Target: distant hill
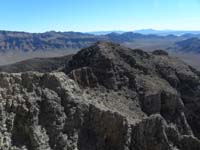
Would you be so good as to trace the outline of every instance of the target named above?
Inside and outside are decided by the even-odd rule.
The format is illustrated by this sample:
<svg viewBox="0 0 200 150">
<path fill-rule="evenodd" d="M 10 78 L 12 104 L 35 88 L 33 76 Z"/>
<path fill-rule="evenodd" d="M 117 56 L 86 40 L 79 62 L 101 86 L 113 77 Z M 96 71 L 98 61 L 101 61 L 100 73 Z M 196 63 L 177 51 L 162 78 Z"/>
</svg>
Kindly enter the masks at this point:
<svg viewBox="0 0 200 150">
<path fill-rule="evenodd" d="M 173 35 L 177 36 L 190 35 L 188 34 L 194 35 L 195 33 L 195 35 L 199 34 L 200 36 L 200 31 L 191 31 L 187 30 L 189 31 L 175 30 L 163 30 L 147 29 L 139 29 L 141 30 L 126 31 L 127 32 L 132 32 L 146 35 L 151 34 L 159 35 L 162 36 Z M 121 34 L 126 32 L 124 31 L 119 31 L 115 30 L 117 31 L 100 31 L 92 32 L 88 32 L 89 34 L 100 35 L 104 35 L 109 34 L 114 32 L 115 33 Z"/>
<path fill-rule="evenodd" d="M 135 40 L 148 39 L 161 39 L 166 38 L 161 36 L 155 35 L 145 35 L 137 33 L 131 32 L 126 32 L 121 34 L 117 33 L 112 33 L 105 35 L 109 41 L 121 43 L 126 42 L 131 42 Z"/>
<path fill-rule="evenodd" d="M 104 35 L 112 33 L 116 33 L 121 34 L 126 32 L 123 31 L 96 31 L 92 32 L 87 32 L 87 33 L 95 35 Z"/>
<path fill-rule="evenodd" d="M 186 53 L 191 52 L 196 53 L 200 53 L 200 39 L 198 38 L 189 38 L 191 39 L 187 39 L 182 41 L 176 42 L 173 48 L 171 49 L 177 50 L 183 52 L 188 52 Z"/>
</svg>

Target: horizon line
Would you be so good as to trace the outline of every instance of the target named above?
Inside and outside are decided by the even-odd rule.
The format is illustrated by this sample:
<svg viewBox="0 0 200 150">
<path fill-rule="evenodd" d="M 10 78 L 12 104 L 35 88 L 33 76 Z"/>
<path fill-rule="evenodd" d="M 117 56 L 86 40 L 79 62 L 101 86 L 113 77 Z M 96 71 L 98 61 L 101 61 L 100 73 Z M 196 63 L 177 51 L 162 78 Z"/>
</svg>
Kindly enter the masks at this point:
<svg viewBox="0 0 200 150">
<path fill-rule="evenodd" d="M 21 30 L 14 30 L 4 29 L 0 29 L 0 32 L 4 31 L 7 32 L 17 32 L 30 33 L 34 33 L 38 34 L 41 33 L 56 32 L 70 32 L 85 33 L 106 32 L 128 32 L 143 31 L 147 30 L 158 31 L 168 31 L 172 32 L 170 31 L 175 32 L 200 32 L 200 29 L 196 30 L 192 29 L 179 29 L 181 30 L 177 29 L 163 29 L 147 28 L 140 28 L 142 29 L 128 30 L 96 30 L 86 31 L 70 30 L 53 30 L 37 31 L 39 32 L 35 31 Z"/>
</svg>

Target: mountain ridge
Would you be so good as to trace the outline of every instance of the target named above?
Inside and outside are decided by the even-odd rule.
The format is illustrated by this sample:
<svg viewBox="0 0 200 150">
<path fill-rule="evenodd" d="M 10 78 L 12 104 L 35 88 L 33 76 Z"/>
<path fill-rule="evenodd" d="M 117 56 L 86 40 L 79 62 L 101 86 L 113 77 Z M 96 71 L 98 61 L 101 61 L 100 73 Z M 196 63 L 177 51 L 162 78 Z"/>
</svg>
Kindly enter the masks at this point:
<svg viewBox="0 0 200 150">
<path fill-rule="evenodd" d="M 23 52 L 34 51 L 43 50 L 43 51 L 63 49 L 64 50 L 71 48 L 79 49 L 82 48 L 87 47 L 93 44 L 98 41 L 107 41 L 123 43 L 124 42 L 131 42 L 135 40 L 136 39 L 154 39 L 173 38 L 179 38 L 175 36 L 170 36 L 166 37 L 157 35 L 144 35 L 137 33 L 130 32 L 120 33 L 122 34 L 116 33 L 112 33 L 114 32 L 104 35 L 94 35 L 86 33 L 76 32 L 58 32 L 52 31 L 41 33 L 34 33 L 7 31 L 0 31 L 0 52 L 5 52 L 14 50 L 15 51 L 25 51 Z"/>
<path fill-rule="evenodd" d="M 174 150 L 199 150 L 200 148 L 199 108 L 200 98 L 200 72 L 199 72 L 176 58 L 170 57 L 165 51 L 157 50 L 152 53 L 143 51 L 139 49 L 134 50 L 120 45 L 109 42 L 99 42 L 89 47 L 82 49 L 69 60 L 61 72 L 55 71 L 48 73 L 31 72 L 15 73 L 0 73 L 0 99 L 0 148 L 7 150 L 13 149 L 18 150 L 64 150 L 68 149 L 73 150 Z"/>
</svg>

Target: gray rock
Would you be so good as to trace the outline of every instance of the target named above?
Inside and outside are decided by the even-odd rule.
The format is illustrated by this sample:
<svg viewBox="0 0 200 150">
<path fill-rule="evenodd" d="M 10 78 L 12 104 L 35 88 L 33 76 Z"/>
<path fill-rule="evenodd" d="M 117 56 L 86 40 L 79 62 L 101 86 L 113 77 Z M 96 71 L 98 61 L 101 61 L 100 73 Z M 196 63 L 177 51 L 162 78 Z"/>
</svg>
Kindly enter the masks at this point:
<svg viewBox="0 0 200 150">
<path fill-rule="evenodd" d="M 103 150 L 200 150 L 200 143 L 199 139 L 200 131 L 199 125 L 200 121 L 199 117 L 200 83 L 200 75 L 197 71 L 180 61 L 167 55 L 155 55 L 138 50 L 133 50 L 110 43 L 100 42 L 89 48 L 84 49 L 74 56 L 65 70 L 65 72 L 43 73 L 31 72 L 12 74 L 4 73 L 0 73 L 0 150 Z"/>
</svg>

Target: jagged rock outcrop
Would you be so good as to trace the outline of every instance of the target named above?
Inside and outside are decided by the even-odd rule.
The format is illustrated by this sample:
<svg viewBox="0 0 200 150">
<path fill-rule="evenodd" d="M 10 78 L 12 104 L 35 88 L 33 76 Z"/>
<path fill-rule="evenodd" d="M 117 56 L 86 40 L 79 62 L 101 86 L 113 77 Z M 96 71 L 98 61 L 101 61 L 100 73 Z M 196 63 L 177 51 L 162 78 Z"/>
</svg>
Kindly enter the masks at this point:
<svg viewBox="0 0 200 150">
<path fill-rule="evenodd" d="M 141 50 L 134 50 L 122 47 L 116 44 L 104 42 L 99 42 L 92 46 L 82 50 L 75 55 L 66 67 L 64 72 L 42 73 L 31 72 L 11 74 L 5 73 L 0 73 L 0 149 L 5 150 L 93 150 L 200 150 L 200 129 L 199 125 L 200 121 L 199 117 L 200 85 L 200 73 L 182 62 L 163 53 L 148 53 Z"/>
</svg>

